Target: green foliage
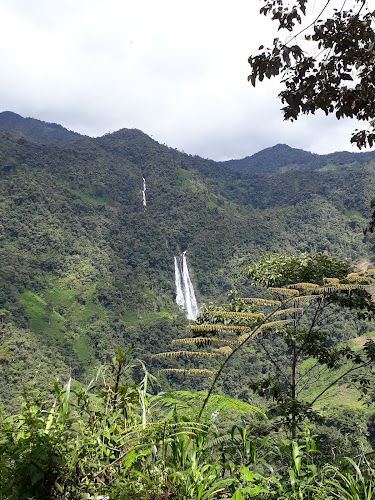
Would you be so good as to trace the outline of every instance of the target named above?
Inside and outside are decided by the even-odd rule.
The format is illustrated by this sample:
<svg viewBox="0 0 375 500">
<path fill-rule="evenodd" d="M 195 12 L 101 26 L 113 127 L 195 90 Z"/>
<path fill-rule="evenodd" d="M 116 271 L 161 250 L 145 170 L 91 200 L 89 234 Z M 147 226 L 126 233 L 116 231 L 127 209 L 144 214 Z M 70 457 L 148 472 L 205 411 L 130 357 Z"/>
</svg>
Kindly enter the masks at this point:
<svg viewBox="0 0 375 500">
<path fill-rule="evenodd" d="M 170 494 L 178 498 L 218 498 L 222 496 L 270 498 L 327 498 L 353 486 L 353 471 L 342 456 L 351 454 L 362 475 L 358 488 L 359 494 L 372 494 L 373 458 L 362 451 L 374 441 L 372 410 L 342 409 L 315 405 L 325 388 L 318 384 L 350 383 L 343 375 L 359 371 L 354 383 L 370 403 L 374 399 L 371 367 L 375 356 L 372 339 L 362 346 L 347 345 L 348 338 L 364 336 L 368 329 L 357 317 L 371 319 L 375 311 L 367 290 L 324 289 L 324 303 L 330 316 L 316 321 L 313 338 L 307 335 L 303 321 L 314 321 L 314 306 L 306 307 L 302 320 L 283 297 L 285 318 L 293 314 L 294 326 L 286 327 L 281 316 L 272 319 L 274 330 L 261 329 L 268 306 L 243 300 L 233 291 L 229 305 L 204 307 L 197 324 L 188 333 L 210 321 L 214 328 L 193 333 L 204 340 L 194 343 L 230 360 L 230 369 L 214 382 L 206 377 L 183 380 L 187 391 L 171 391 L 181 387 L 183 374 L 163 381 L 167 394 L 149 394 L 157 391 L 156 381 L 145 367 L 151 355 L 166 349 L 172 339 L 187 342 L 183 330 L 187 323 L 174 302 L 173 256 L 186 249 L 201 300 L 222 299 L 235 281 L 247 294 L 254 290 L 240 272 L 246 265 L 251 279 L 259 285 L 276 286 L 312 280 L 324 288 L 331 277 L 346 278 L 350 264 L 328 257 L 329 253 L 350 258 L 372 258 L 371 241 L 359 238 L 375 183 L 369 156 L 341 154 L 325 158 L 284 149 L 277 148 L 248 161 L 260 174 L 267 163 L 269 175 L 246 176 L 210 161 L 186 155 L 160 145 L 138 130 L 125 130 L 97 139 L 85 138 L 60 148 L 43 145 L 46 123 L 30 143 L 18 133 L 0 133 L 1 210 L 0 287 L 0 397 L 4 408 L 0 425 L 0 494 L 5 498 L 76 498 L 91 495 L 154 500 Z M 304 431 L 304 417 L 315 418 L 317 408 L 327 420 L 319 429 L 325 435 L 324 452 L 332 469 L 326 467 L 310 437 L 287 440 L 273 418 L 282 417 L 290 430 L 297 423 Z M 298 357 L 302 391 L 294 399 L 285 384 L 292 371 L 287 356 L 301 347 Z M 216 342 L 215 324 L 227 326 L 232 353 Z M 299 257 L 268 254 L 256 264 L 249 262 L 265 250 L 287 253 L 298 249 Z M 189 358 L 189 367 L 201 373 L 206 368 L 201 358 Z M 142 210 L 142 176 L 147 180 L 148 210 Z M 129 365 L 132 348 L 144 361 Z M 227 365 L 213 358 L 215 375 Z M 66 142 L 56 127 L 50 127 L 55 140 Z M 258 327 L 258 337 L 238 339 Z M 52 389 L 52 380 L 69 381 L 63 390 L 59 381 Z M 252 380 L 261 396 L 253 394 L 249 384 Z M 181 361 L 172 359 L 172 366 L 181 371 Z M 124 346 L 112 360 L 115 345 Z M 17 399 L 22 387 L 25 393 L 21 404 Z M 162 367 L 158 358 L 152 369 Z M 310 376 L 316 369 L 318 382 Z"/>
<path fill-rule="evenodd" d="M 216 425 L 220 417 L 217 412 L 203 424 L 198 424 L 187 417 L 186 409 L 191 399 L 202 399 L 193 393 L 151 395 L 148 391 L 151 383 L 157 383 L 143 365 L 130 361 L 131 352 L 124 352 L 118 349 L 117 355 L 107 367 L 103 367 L 86 388 L 69 381 L 62 390 L 56 382 L 54 403 L 35 403 L 35 393 L 25 390 L 21 413 L 10 416 L 0 415 L 0 494 L 4 499 L 51 498 L 79 498 L 103 495 L 113 499 L 128 499 L 151 500 L 172 497 L 190 500 L 217 500 L 221 498 L 247 499 L 255 496 L 261 500 L 292 499 L 373 498 L 374 456 L 360 451 L 358 462 L 344 458 L 345 448 L 337 458 L 330 452 L 321 455 L 318 441 L 307 431 L 296 440 L 288 440 L 271 432 L 265 421 L 255 421 L 233 425 L 231 432 L 227 433 L 228 423 L 233 421 L 233 415 L 223 416 L 225 424 L 221 433 Z M 220 397 L 210 403 L 220 407 Z M 133 376 L 138 376 L 140 382 L 134 382 Z"/>
<path fill-rule="evenodd" d="M 355 463 L 350 457 L 345 457 L 348 465 L 352 466 L 352 472 L 344 466 L 342 472 L 337 467 L 327 466 L 327 473 L 333 478 L 328 480 L 328 484 L 331 489 L 334 498 L 338 498 L 342 500 L 370 500 L 375 498 L 374 481 L 374 475 L 372 470 L 364 469 L 364 474 L 362 471 L 359 464 Z M 352 475 L 354 471 L 356 475 Z"/>
<path fill-rule="evenodd" d="M 256 284 L 267 287 L 281 287 L 290 285 L 294 283 L 304 283 L 311 282 L 321 285 L 325 284 L 324 279 L 334 277 L 340 279 L 345 278 L 351 270 L 351 264 L 347 261 L 341 261 L 335 258 L 330 257 L 322 253 L 311 255 L 305 253 L 298 255 L 285 255 L 268 253 L 262 256 L 262 258 L 248 267 L 248 277 Z"/>
<path fill-rule="evenodd" d="M 118 348 L 118 353 L 109 367 L 109 374 L 104 371 L 85 389 L 68 383 L 62 391 L 55 382 L 55 402 L 51 405 L 37 405 L 32 402 L 34 395 L 25 392 L 21 413 L 10 417 L 2 415 L 0 447 L 0 494 L 5 498 L 77 498 L 84 494 L 109 494 L 111 498 L 152 498 L 163 490 L 170 488 L 184 494 L 189 498 L 207 499 L 213 497 L 215 491 L 225 491 L 224 485 L 233 484 L 233 479 L 216 479 L 220 466 L 199 464 L 197 459 L 202 455 L 207 434 L 207 425 L 197 424 L 177 414 L 181 401 L 175 398 L 175 404 L 168 405 L 166 414 L 160 404 L 161 396 L 151 396 L 148 392 L 149 384 L 157 382 L 147 371 L 142 363 L 143 377 L 139 383 L 133 383 L 130 378 L 136 366 L 129 364 L 129 351 L 124 353 Z M 191 448 L 186 449 L 186 442 L 193 438 Z"/>
<path fill-rule="evenodd" d="M 16 345 L 9 349 L 7 337 L 0 336 L 0 351 L 4 359 L 0 364 L 0 398 L 4 407 L 15 409 L 23 381 L 33 379 L 32 372 L 39 370 L 50 388 L 56 375 L 65 381 L 70 375 L 82 383 L 91 378 L 100 364 L 109 362 L 116 345 L 141 349 L 139 355 L 146 363 L 152 354 L 165 350 L 172 339 L 180 336 L 187 322 L 175 303 L 173 256 L 186 249 L 200 301 L 225 300 L 226 292 L 236 284 L 247 294 L 249 283 L 241 270 L 263 252 L 326 251 L 340 256 L 372 258 L 371 241 L 358 238 L 366 221 L 367 207 L 375 187 L 375 180 L 370 167 L 365 166 L 370 157 L 339 156 L 331 161 L 339 166 L 334 172 L 305 169 L 285 172 L 272 168 L 273 175 L 247 177 L 214 162 L 184 154 L 157 143 L 138 130 L 124 130 L 96 139 L 82 138 L 78 141 L 60 147 L 27 141 L 18 134 L 0 133 L 1 201 L 0 304 L 10 315 L 6 321 L 22 340 L 20 350 L 24 353 L 27 344 L 27 360 L 17 353 Z M 247 400 L 252 395 L 247 383 L 251 373 L 244 372 L 241 354 L 235 364 L 240 374 L 219 382 L 220 389 L 227 394 Z M 267 165 L 278 165 L 278 150 L 270 152 L 258 165 L 258 173 Z M 261 372 L 263 363 L 256 352 L 252 352 L 252 371 Z M 147 211 L 142 208 L 142 176 L 147 180 Z M 168 389 L 179 387 L 181 376 L 162 380 Z M 207 383 L 188 381 L 187 389 L 207 390 Z M 294 161 L 290 150 L 285 161 Z M 365 167 L 358 171 L 359 162 Z"/>
<path fill-rule="evenodd" d="M 274 38 L 272 47 L 259 46 L 258 54 L 249 57 L 251 72 L 248 78 L 253 86 L 267 78 L 281 75 L 284 88 L 278 95 L 285 106 L 281 109 L 285 119 L 295 120 L 303 114 L 312 114 L 321 109 L 326 115 L 335 114 L 337 119 L 348 117 L 368 122 L 369 126 L 361 130 L 356 129 L 350 140 L 360 148 L 368 146 L 372 147 L 375 139 L 374 118 L 374 109 L 370 104 L 374 99 L 374 89 L 371 82 L 374 62 L 374 53 L 368 48 L 373 46 L 375 40 L 374 13 L 364 1 L 356 0 L 348 9 L 338 4 L 332 13 L 326 14 L 329 1 L 315 19 L 314 9 L 308 10 L 312 3 L 305 0 L 288 5 L 282 0 L 277 1 L 267 0 L 259 12 L 272 18 L 278 25 L 278 30 L 287 30 L 288 36 L 285 41 L 278 37 Z M 373 232 L 375 225 L 375 211 L 365 230 Z M 308 22 L 307 26 L 301 30 L 298 26 L 306 15 Z M 304 41 L 301 43 L 297 36 L 304 33 Z M 375 206 L 373 199 L 371 209 Z"/>
<path fill-rule="evenodd" d="M 189 459 L 189 467 L 182 471 L 179 471 L 172 475 L 172 477 L 178 480 L 179 491 L 181 498 L 185 499 L 193 498 L 197 500 L 207 500 L 211 498 L 217 498 L 219 494 L 225 494 L 226 486 L 234 483 L 235 479 L 231 478 L 223 479 L 219 479 L 220 477 L 221 468 L 217 463 L 200 465 L 198 459 L 196 446 L 192 448 Z"/>
<path fill-rule="evenodd" d="M 374 117 L 374 111 L 369 103 L 373 101 L 374 91 L 371 85 L 374 55 L 369 49 L 375 41 L 374 22 L 374 14 L 364 1 L 357 0 L 348 8 L 337 4 L 332 14 L 326 14 L 328 2 L 316 18 L 309 0 L 300 0 L 289 6 L 282 0 L 274 1 L 266 0 L 264 6 L 260 9 L 260 13 L 271 16 L 278 26 L 278 30 L 287 30 L 288 37 L 285 42 L 278 37 L 274 38 L 272 48 L 259 47 L 260 54 L 248 57 L 251 68 L 249 79 L 254 87 L 257 81 L 263 81 L 265 77 L 269 78 L 281 74 L 284 88 L 279 95 L 284 106 L 282 110 L 285 119 L 296 120 L 302 114 L 314 114 L 318 110 L 322 110 L 326 115 L 334 113 L 337 119 L 348 117 L 370 122 L 369 130 L 356 131 L 351 140 L 360 148 L 367 145 L 372 146 L 375 136 L 371 121 Z M 303 30 L 299 26 L 306 15 L 308 24 Z M 303 43 L 297 37 L 304 32 Z"/>
<path fill-rule="evenodd" d="M 59 391 L 57 401 L 47 410 L 43 410 L 43 407 L 32 403 L 32 394 L 24 393 L 25 400 L 20 414 L 10 417 L 1 416 L 0 463 L 1 485 L 0 494 L 7 498 L 23 499 L 30 498 L 48 498 L 54 490 L 59 471 L 65 460 L 64 455 L 73 444 L 68 440 L 71 436 L 70 429 L 73 423 L 69 414 L 68 405 L 70 386 L 69 382 L 62 397 Z"/>
</svg>

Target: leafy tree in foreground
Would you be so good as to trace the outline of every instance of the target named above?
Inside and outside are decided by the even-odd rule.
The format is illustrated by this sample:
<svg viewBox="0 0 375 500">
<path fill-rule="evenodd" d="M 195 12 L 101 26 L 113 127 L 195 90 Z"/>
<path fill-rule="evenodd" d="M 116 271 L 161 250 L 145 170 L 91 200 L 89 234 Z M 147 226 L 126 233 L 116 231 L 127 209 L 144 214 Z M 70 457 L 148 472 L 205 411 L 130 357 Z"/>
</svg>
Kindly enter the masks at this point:
<svg viewBox="0 0 375 500">
<path fill-rule="evenodd" d="M 287 30 L 286 39 L 274 38 L 272 47 L 266 49 L 262 44 L 259 48 L 260 53 L 249 57 L 251 72 L 248 78 L 254 87 L 256 82 L 277 75 L 281 75 L 284 88 L 279 95 L 284 106 L 282 109 L 285 120 L 295 120 L 302 114 L 313 114 L 320 109 L 327 115 L 334 113 L 338 119 L 348 117 L 368 122 L 370 128 L 356 131 L 350 140 L 360 148 L 373 145 L 375 137 L 374 119 L 375 115 L 375 65 L 375 39 L 374 24 L 375 14 L 366 0 L 355 0 L 347 6 L 342 2 L 327 0 L 322 9 L 316 9 L 316 3 L 305 0 L 296 0 L 290 4 L 283 0 L 265 0 L 260 14 L 271 15 L 271 19 L 278 23 L 278 30 Z M 307 27 L 299 26 L 306 20 Z"/>
<path fill-rule="evenodd" d="M 275 403 L 272 409 L 273 414 L 281 418 L 284 424 L 290 428 L 294 437 L 299 423 L 306 417 L 315 420 L 320 416 L 313 409 L 315 403 L 324 396 L 333 387 L 348 380 L 348 376 L 353 374 L 366 393 L 370 385 L 369 374 L 375 361 L 375 344 L 371 339 L 366 342 L 362 351 L 355 350 L 346 344 L 332 341 L 332 336 L 336 330 L 343 327 L 339 320 L 352 309 L 359 319 L 374 319 L 375 305 L 369 292 L 372 286 L 374 271 L 370 270 L 360 273 L 348 273 L 350 268 L 348 263 L 332 259 L 323 254 L 309 256 L 305 254 L 299 257 L 295 256 L 267 255 L 249 268 L 248 274 L 255 284 L 267 286 L 269 291 L 283 306 L 274 314 L 286 319 L 288 323 L 274 335 L 260 335 L 258 340 L 266 355 L 274 365 L 276 377 L 271 375 L 254 382 L 251 387 L 260 394 L 269 394 Z M 282 340 L 288 350 L 282 355 L 284 359 L 278 359 L 277 350 L 272 350 L 270 342 L 276 345 L 278 340 Z M 290 361 L 285 362 L 285 354 Z M 341 337 L 336 334 L 336 339 Z"/>
<path fill-rule="evenodd" d="M 369 292 L 375 271 L 370 270 L 362 273 L 349 273 L 350 265 L 320 254 L 311 257 L 305 254 L 300 256 L 265 255 L 257 264 L 250 266 L 248 273 L 254 284 L 266 286 L 272 299 L 251 297 L 243 298 L 235 297 L 228 306 L 206 308 L 198 319 L 198 323 L 188 326 L 194 335 L 183 339 L 176 339 L 173 343 L 178 345 L 204 347 L 211 346 L 211 350 L 205 352 L 190 349 L 161 353 L 154 358 L 179 357 L 204 359 L 225 358 L 216 370 L 201 369 L 184 370 L 190 374 L 214 375 L 214 380 L 207 398 L 211 393 L 221 372 L 233 355 L 240 349 L 245 349 L 245 344 L 253 342 L 261 349 L 264 361 L 270 368 L 267 376 L 262 376 L 251 384 L 252 389 L 263 396 L 270 396 L 274 402 L 270 411 L 295 439 L 298 427 L 307 418 L 312 421 L 318 420 L 320 416 L 314 408 L 315 403 L 332 387 L 340 383 L 353 373 L 365 392 L 370 385 L 371 368 L 375 361 L 375 344 L 370 339 L 360 351 L 350 348 L 346 343 L 336 345 L 330 340 L 334 327 L 347 309 L 353 310 L 360 319 L 374 319 L 375 305 Z M 167 369 L 166 372 L 183 372 L 181 368 Z M 321 378 L 324 373 L 327 383 L 322 387 Z"/>
</svg>

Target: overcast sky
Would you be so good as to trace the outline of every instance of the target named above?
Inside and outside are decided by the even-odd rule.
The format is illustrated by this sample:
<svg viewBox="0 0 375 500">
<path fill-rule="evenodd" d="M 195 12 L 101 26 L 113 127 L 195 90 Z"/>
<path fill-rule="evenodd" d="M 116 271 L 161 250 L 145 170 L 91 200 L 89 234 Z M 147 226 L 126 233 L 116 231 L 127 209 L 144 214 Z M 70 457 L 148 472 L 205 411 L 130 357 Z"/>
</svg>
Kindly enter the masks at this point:
<svg viewBox="0 0 375 500">
<path fill-rule="evenodd" d="M 268 81 L 254 88 L 246 81 L 249 73 L 248 56 L 257 52 L 259 45 L 276 36 L 274 24 L 259 14 L 260 0 L 190 0 L 186 2 L 172 0 L 0 0 L 0 111 L 9 110 L 19 114 L 57 123 L 83 134 L 97 136 L 123 128 L 138 128 L 160 142 L 188 153 L 217 160 L 245 157 L 267 147 L 280 143 L 318 153 L 327 153 L 340 150 L 357 151 L 350 144 L 350 137 L 355 125 L 352 121 L 339 122 L 323 115 L 304 117 L 296 123 L 284 122 L 280 111 L 281 105 L 277 98 L 278 82 Z M 314 7 L 319 0 L 310 0 Z"/>
</svg>

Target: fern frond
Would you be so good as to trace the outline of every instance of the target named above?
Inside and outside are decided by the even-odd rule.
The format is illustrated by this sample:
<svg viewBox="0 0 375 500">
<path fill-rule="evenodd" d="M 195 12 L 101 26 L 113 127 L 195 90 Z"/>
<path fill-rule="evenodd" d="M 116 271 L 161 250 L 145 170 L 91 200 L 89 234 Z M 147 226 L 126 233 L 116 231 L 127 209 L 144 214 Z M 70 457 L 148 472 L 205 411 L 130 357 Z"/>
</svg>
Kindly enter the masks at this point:
<svg viewBox="0 0 375 500">
<path fill-rule="evenodd" d="M 212 448 L 217 448 L 217 447 L 225 442 L 231 443 L 231 435 L 228 434 L 228 435 L 219 436 L 215 438 L 208 441 L 207 442 L 204 447 L 205 450 L 208 450 Z"/>
<path fill-rule="evenodd" d="M 333 293 L 343 291 L 348 291 L 360 289 L 370 289 L 374 288 L 370 285 L 350 284 L 334 284 L 330 285 L 326 285 L 315 290 L 320 293 Z"/>
<path fill-rule="evenodd" d="M 298 312 L 303 312 L 303 309 L 299 308 L 289 308 L 287 309 L 279 310 L 273 313 L 273 316 L 280 316 L 285 315 L 294 314 Z"/>
<path fill-rule="evenodd" d="M 311 301 L 317 299 L 323 298 L 323 295 L 321 294 L 315 294 L 311 295 L 307 295 L 299 296 L 294 298 L 294 303 L 299 302 L 307 301 Z"/>
<path fill-rule="evenodd" d="M 241 343 L 247 339 L 252 335 L 254 334 L 254 331 L 241 335 L 238 339 L 238 342 Z"/>
<path fill-rule="evenodd" d="M 228 355 L 232 353 L 232 349 L 228 346 L 224 346 L 219 348 L 213 349 L 214 352 L 216 352 L 220 353 L 224 355 Z"/>
<path fill-rule="evenodd" d="M 298 296 L 299 294 L 298 290 L 286 288 L 280 288 L 270 287 L 266 290 L 270 293 L 276 293 L 288 296 Z"/>
<path fill-rule="evenodd" d="M 178 436 L 191 436 L 193 437 L 197 435 L 197 431 L 193 430 L 192 431 L 186 430 L 182 430 L 182 431 L 171 434 L 169 434 L 167 439 L 164 440 L 165 443 L 168 443 L 173 442 L 174 438 L 175 438 Z"/>
<path fill-rule="evenodd" d="M 171 352 L 167 352 L 155 354 L 151 356 L 151 359 L 154 359 L 170 357 L 221 357 L 222 355 L 218 353 L 214 353 L 198 351 L 169 351 Z"/>
<path fill-rule="evenodd" d="M 256 298 L 249 297 L 245 298 L 240 299 L 245 302 L 249 302 L 262 305 L 269 306 L 280 306 L 281 304 L 281 302 L 276 300 L 265 299 L 261 298 Z"/>
<path fill-rule="evenodd" d="M 346 280 L 351 281 L 357 281 L 362 277 L 358 274 L 360 273 L 351 273 L 347 275 Z"/>
<path fill-rule="evenodd" d="M 365 271 L 364 274 L 367 276 L 375 276 L 375 269 L 369 269 Z"/>
<path fill-rule="evenodd" d="M 188 375 L 216 375 L 216 372 L 211 370 L 205 369 L 175 369 L 169 368 L 171 369 L 162 369 L 157 372 L 160 373 L 180 373 Z"/>
<path fill-rule="evenodd" d="M 246 415 L 253 414 L 267 421 L 267 416 L 258 408 L 245 402 L 225 396 L 217 394 L 212 394 L 208 406 L 207 411 L 210 412 L 218 410 L 233 415 L 234 412 L 239 414 Z M 200 402 L 205 400 L 208 392 L 201 391 L 196 393 L 192 393 L 189 391 L 176 391 L 176 396 L 182 395 L 188 400 Z"/>
<path fill-rule="evenodd" d="M 137 450 L 133 449 L 128 453 L 126 454 L 123 460 L 124 473 L 125 472 L 126 472 L 137 459 L 139 456 Z"/>
<path fill-rule="evenodd" d="M 254 330 L 248 333 L 242 335 L 238 338 L 238 342 L 241 343 L 251 336 L 255 334 L 257 334 L 266 329 L 271 329 L 276 327 L 283 326 L 294 321 L 291 317 L 290 319 L 272 321 L 261 325 Z"/>
<path fill-rule="evenodd" d="M 176 339 L 172 341 L 172 345 L 179 344 L 198 344 L 202 343 L 206 345 L 211 345 L 209 344 L 214 343 L 237 344 L 237 340 L 231 339 L 204 337 L 192 337 L 194 338 L 190 338 Z"/>
<path fill-rule="evenodd" d="M 196 325 L 192 324 L 187 326 L 186 329 L 189 330 L 196 332 L 203 331 L 232 331 L 230 330 L 237 331 L 244 331 L 248 329 L 248 327 L 244 326 L 230 325 L 226 325 L 212 324 L 214 325 L 208 324 Z"/>
<path fill-rule="evenodd" d="M 324 282 L 330 285 L 338 285 L 340 282 L 341 281 L 337 278 L 324 278 Z"/>
<path fill-rule="evenodd" d="M 290 288 L 298 288 L 306 290 L 312 290 L 320 288 L 320 285 L 313 283 L 304 282 L 300 283 L 297 283 L 289 285 Z"/>
<path fill-rule="evenodd" d="M 226 311 L 222 311 L 224 312 L 220 312 L 220 315 L 225 317 L 236 318 L 244 318 L 261 319 L 265 319 L 265 315 L 262 313 L 239 312 Z"/>
<path fill-rule="evenodd" d="M 138 456 L 146 444 L 150 442 L 150 436 L 157 436 L 161 431 L 166 430 L 170 433 L 184 432 L 185 429 L 188 433 L 193 432 L 206 432 L 208 429 L 208 425 L 199 423 L 192 421 L 188 421 L 170 422 L 163 420 L 156 422 L 148 422 L 146 428 L 142 423 L 131 427 L 131 429 L 119 438 L 119 444 L 126 445 L 132 447 L 128 451 L 129 454 L 132 449 L 138 450 Z"/>
<path fill-rule="evenodd" d="M 268 329 L 277 327 L 281 326 L 285 326 L 285 325 L 294 321 L 291 317 L 290 319 L 282 320 L 278 320 L 269 322 L 262 325 L 261 324 L 261 329 Z"/>
</svg>

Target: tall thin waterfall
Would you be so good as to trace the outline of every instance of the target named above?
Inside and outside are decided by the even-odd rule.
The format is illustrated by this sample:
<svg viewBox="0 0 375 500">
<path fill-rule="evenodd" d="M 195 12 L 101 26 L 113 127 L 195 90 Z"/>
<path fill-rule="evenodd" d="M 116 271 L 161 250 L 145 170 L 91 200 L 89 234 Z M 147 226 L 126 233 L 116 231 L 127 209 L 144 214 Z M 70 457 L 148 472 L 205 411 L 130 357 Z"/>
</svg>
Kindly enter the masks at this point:
<svg viewBox="0 0 375 500">
<path fill-rule="evenodd" d="M 146 181 L 144 177 L 142 178 L 143 180 L 142 197 L 143 201 L 143 206 L 145 209 L 147 205 L 146 198 Z"/>
<path fill-rule="evenodd" d="M 176 296 L 176 302 L 180 308 L 186 313 L 188 319 L 195 320 L 199 311 L 198 303 L 197 302 L 193 285 L 191 281 L 186 256 L 186 252 L 184 252 L 179 257 L 174 256 L 175 272 Z"/>
</svg>

